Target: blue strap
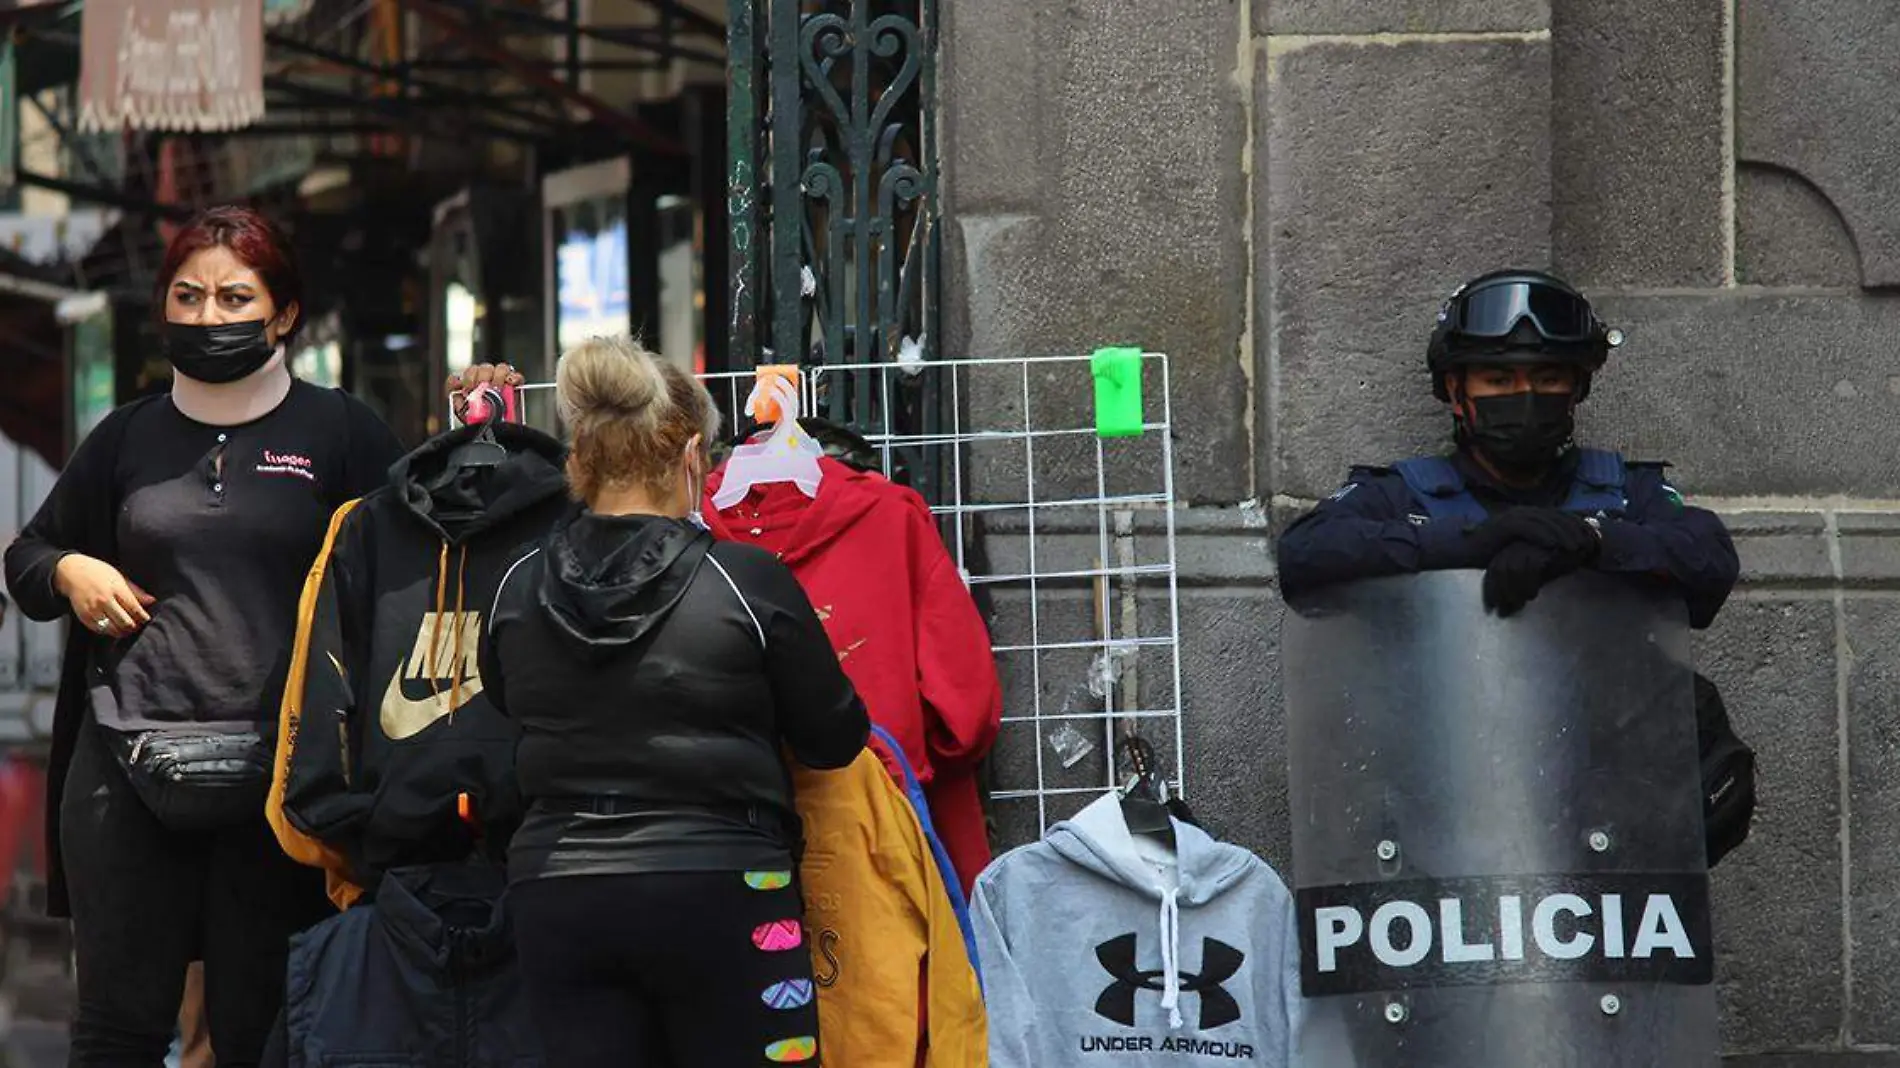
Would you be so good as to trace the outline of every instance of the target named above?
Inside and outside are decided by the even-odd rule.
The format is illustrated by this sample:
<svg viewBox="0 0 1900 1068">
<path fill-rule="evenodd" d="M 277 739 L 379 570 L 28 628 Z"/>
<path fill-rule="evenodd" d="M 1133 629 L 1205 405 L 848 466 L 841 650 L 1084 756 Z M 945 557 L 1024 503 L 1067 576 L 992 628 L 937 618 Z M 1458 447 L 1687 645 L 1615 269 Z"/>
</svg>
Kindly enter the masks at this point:
<svg viewBox="0 0 1900 1068">
<path fill-rule="evenodd" d="M 1458 520 L 1473 524 L 1485 522 L 1489 514 L 1469 490 L 1454 463 L 1446 456 L 1408 458 L 1393 465 L 1412 493 L 1415 502 L 1431 520 Z M 1625 492 L 1627 464 L 1618 452 L 1581 447 L 1572 486 L 1562 507 L 1565 511 L 1581 514 L 1619 514 L 1628 506 Z"/>
<path fill-rule="evenodd" d="M 1401 460 L 1393 466 L 1412 492 L 1415 501 L 1431 520 L 1459 520 L 1474 524 L 1483 522 L 1489 516 L 1481 503 L 1469 492 L 1461 475 L 1448 457 L 1428 456 Z"/>
<path fill-rule="evenodd" d="M 982 982 L 975 937 L 967 900 L 956 872 L 934 828 L 924 792 L 899 743 L 884 727 L 873 723 L 870 731 L 883 743 L 903 775 L 905 792 L 918 819 L 939 871 L 959 926 L 970 962 L 977 974 L 980 990 Z"/>
</svg>

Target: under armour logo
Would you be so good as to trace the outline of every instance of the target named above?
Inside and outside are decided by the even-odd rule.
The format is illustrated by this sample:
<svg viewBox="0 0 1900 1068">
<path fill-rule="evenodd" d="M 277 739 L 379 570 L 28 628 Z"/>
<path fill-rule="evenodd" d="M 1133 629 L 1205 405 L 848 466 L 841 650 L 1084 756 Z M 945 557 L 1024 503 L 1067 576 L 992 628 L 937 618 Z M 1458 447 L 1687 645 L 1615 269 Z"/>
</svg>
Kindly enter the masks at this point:
<svg viewBox="0 0 1900 1068">
<path fill-rule="evenodd" d="M 1096 954 L 1103 968 L 1116 980 L 1098 998 L 1095 1009 L 1098 1015 L 1127 1027 L 1135 1026 L 1134 1001 L 1138 991 L 1162 992 L 1164 987 L 1162 970 L 1142 971 L 1137 966 L 1137 935 L 1132 933 L 1111 940 L 1096 947 Z M 1202 938 L 1202 972 L 1197 974 L 1185 973 L 1179 977 L 1182 992 L 1198 994 L 1200 1001 L 1199 1030 L 1210 1030 L 1238 1021 L 1241 1015 L 1238 1003 L 1222 986 L 1239 971 L 1246 957 L 1241 952 L 1212 938 Z"/>
</svg>

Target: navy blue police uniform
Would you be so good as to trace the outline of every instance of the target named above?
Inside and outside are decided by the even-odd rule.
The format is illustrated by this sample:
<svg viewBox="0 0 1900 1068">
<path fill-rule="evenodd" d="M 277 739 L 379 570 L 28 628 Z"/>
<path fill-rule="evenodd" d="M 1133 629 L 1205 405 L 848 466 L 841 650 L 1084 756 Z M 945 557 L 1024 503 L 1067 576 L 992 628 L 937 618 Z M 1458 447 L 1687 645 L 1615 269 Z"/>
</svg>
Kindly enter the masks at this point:
<svg viewBox="0 0 1900 1068">
<path fill-rule="evenodd" d="M 1390 466 L 1356 466 L 1340 489 L 1289 527 L 1279 540 L 1277 557 L 1282 590 L 1288 597 L 1330 583 L 1435 570 L 1485 567 L 1488 560 L 1469 534 L 1488 518 L 1512 507 L 1551 507 L 1588 518 L 1601 534 L 1601 546 L 1589 566 L 1595 570 L 1672 581 L 1686 601 L 1692 627 L 1707 628 L 1725 602 L 1739 575 L 1739 561 L 1729 534 L 1716 514 L 1687 504 L 1665 477 L 1666 463 L 1628 461 L 1615 452 L 1580 448 L 1569 450 L 1541 483 L 1522 490 L 1502 485 L 1463 453 L 1410 459 Z"/>
</svg>

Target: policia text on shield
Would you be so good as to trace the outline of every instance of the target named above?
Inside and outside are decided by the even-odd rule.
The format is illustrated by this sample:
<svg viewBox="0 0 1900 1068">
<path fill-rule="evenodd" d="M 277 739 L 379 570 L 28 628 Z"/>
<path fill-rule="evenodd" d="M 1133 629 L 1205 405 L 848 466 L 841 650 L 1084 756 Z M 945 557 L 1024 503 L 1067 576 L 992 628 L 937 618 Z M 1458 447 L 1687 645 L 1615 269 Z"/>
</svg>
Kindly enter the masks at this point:
<svg viewBox="0 0 1900 1068">
<path fill-rule="evenodd" d="M 1311 1004 L 1307 1047 L 1313 1066 L 1713 1063 L 1715 1045 L 1706 869 L 1745 837 L 1753 805 L 1752 754 L 1734 737 L 1713 687 L 1690 670 L 1687 633 L 1711 623 L 1740 571 L 1731 539 L 1714 513 L 1687 505 L 1656 464 L 1573 443 L 1573 412 L 1621 338 L 1574 288 L 1543 272 L 1503 271 L 1461 285 L 1440 310 L 1427 350 L 1435 395 L 1453 408 L 1454 452 L 1353 469 L 1346 485 L 1286 530 L 1277 555 L 1287 604 L 1286 677 L 1304 987 Z"/>
</svg>

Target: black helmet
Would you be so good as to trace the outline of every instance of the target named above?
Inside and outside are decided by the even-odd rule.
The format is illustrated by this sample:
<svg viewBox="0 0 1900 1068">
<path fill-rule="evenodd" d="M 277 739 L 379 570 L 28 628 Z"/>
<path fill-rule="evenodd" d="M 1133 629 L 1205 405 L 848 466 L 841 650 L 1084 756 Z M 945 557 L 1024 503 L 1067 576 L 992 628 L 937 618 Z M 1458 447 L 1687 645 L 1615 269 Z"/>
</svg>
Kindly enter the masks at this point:
<svg viewBox="0 0 1900 1068">
<path fill-rule="evenodd" d="M 1428 347 L 1428 362 L 1436 398 L 1448 402 L 1445 374 L 1460 366 L 1493 362 L 1498 355 L 1509 353 L 1511 362 L 1557 362 L 1579 367 L 1583 373 L 1579 399 L 1589 391 L 1590 375 L 1604 365 L 1610 349 L 1622 343 L 1622 332 L 1603 325 L 1583 295 L 1565 282 L 1545 272 L 1530 270 L 1505 270 L 1484 275 L 1459 287 L 1441 307 Z"/>
</svg>

